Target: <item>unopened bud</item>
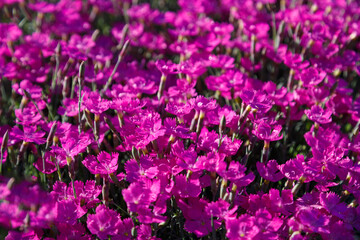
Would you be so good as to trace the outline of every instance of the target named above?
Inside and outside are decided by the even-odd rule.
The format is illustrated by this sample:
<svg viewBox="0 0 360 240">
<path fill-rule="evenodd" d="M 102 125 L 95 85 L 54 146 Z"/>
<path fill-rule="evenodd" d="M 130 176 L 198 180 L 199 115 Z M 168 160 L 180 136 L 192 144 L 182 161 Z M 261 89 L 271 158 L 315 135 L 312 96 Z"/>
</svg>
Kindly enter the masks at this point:
<svg viewBox="0 0 360 240">
<path fill-rule="evenodd" d="M 83 82 L 84 77 L 85 73 L 85 63 L 86 62 L 82 61 L 79 67 L 79 79 L 78 77 L 79 84 L 82 84 Z"/>
<path fill-rule="evenodd" d="M 133 146 L 132 149 L 132 154 L 134 158 L 134 160 L 135 158 L 138 163 L 139 163 L 139 158 L 140 160 L 139 154 L 136 148 Z"/>
<path fill-rule="evenodd" d="M 3 136 L 1 147 L 1 153 L 3 153 L 7 147 L 8 142 L 9 138 L 9 131 L 7 130 Z"/>
<path fill-rule="evenodd" d="M 57 129 L 57 122 L 55 122 L 52 126 L 50 130 L 49 134 L 46 141 L 46 149 L 48 149 L 52 143 L 53 141 L 54 136 Z"/>
</svg>

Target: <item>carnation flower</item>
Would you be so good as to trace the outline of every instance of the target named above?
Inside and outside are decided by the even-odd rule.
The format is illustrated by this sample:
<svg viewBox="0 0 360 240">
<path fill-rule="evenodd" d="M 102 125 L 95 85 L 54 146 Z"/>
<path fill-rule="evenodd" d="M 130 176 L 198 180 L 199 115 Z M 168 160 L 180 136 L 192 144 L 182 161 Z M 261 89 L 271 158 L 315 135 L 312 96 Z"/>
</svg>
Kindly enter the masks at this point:
<svg viewBox="0 0 360 240">
<path fill-rule="evenodd" d="M 102 240 L 108 239 L 109 236 L 114 236 L 118 234 L 119 228 L 118 230 L 120 223 L 121 225 L 121 220 L 118 214 L 113 210 L 112 210 L 101 204 L 96 208 L 96 213 L 94 214 L 89 214 L 87 218 L 87 226 L 91 233 L 96 235 Z"/>
<path fill-rule="evenodd" d="M 319 106 L 317 105 L 313 105 L 309 111 L 309 109 L 305 110 L 305 114 L 307 115 L 309 119 L 319 124 L 326 124 L 331 122 L 332 121 L 331 117 L 332 113 L 330 110 L 325 110 Z"/>
<path fill-rule="evenodd" d="M 281 131 L 281 127 L 280 125 L 276 125 L 273 130 L 272 128 L 269 124 L 264 121 L 259 121 L 261 122 L 257 124 L 255 129 L 251 132 L 255 135 L 261 140 L 268 142 L 275 141 L 282 139 L 282 133 L 280 136 Z"/>
<path fill-rule="evenodd" d="M 97 157 L 91 155 L 89 156 L 82 162 L 87 169 L 93 174 L 104 174 L 108 175 L 113 173 L 117 170 L 118 166 L 118 160 L 119 154 L 117 153 L 112 153 L 110 154 L 106 152 L 100 152 Z"/>
</svg>

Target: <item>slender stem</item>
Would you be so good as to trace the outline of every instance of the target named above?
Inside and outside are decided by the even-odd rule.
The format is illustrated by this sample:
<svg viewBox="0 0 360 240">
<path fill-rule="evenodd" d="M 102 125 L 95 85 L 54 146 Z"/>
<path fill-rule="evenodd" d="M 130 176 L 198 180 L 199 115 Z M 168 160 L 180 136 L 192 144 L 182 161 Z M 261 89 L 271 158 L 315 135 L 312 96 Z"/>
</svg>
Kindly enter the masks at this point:
<svg viewBox="0 0 360 240">
<path fill-rule="evenodd" d="M 103 95 L 110 86 L 112 82 L 114 76 L 120 63 L 121 63 L 122 59 L 125 54 L 125 50 L 127 49 L 130 42 L 128 39 L 123 46 L 120 53 L 119 53 L 117 61 L 111 74 L 107 82 L 104 87 L 101 91 L 101 96 L 103 96 Z"/>
</svg>

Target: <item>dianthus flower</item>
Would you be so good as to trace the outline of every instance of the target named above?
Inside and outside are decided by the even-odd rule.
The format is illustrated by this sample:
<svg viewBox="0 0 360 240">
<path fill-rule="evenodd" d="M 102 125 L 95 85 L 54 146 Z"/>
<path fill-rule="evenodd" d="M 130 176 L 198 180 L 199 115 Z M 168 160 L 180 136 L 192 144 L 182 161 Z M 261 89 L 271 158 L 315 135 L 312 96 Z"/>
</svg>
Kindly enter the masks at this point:
<svg viewBox="0 0 360 240">
<path fill-rule="evenodd" d="M 104 205 L 100 204 L 96 209 L 96 213 L 94 214 L 89 214 L 87 218 L 87 226 L 91 233 L 96 235 L 102 240 L 108 239 L 110 237 L 108 236 L 113 236 L 117 235 L 119 226 L 121 224 L 121 220 L 119 215 L 115 211 L 108 208 Z"/>
<path fill-rule="evenodd" d="M 110 154 L 106 152 L 103 151 L 98 154 L 97 159 L 95 156 L 91 155 L 86 158 L 82 162 L 87 169 L 93 174 L 104 174 L 108 175 L 113 173 L 117 171 L 118 165 L 118 158 L 119 154 L 118 153 L 114 153 Z"/>
<path fill-rule="evenodd" d="M 325 110 L 319 106 L 317 105 L 313 106 L 312 106 L 310 110 L 309 109 L 305 110 L 305 114 L 309 117 L 308 118 L 318 124 L 326 124 L 331 122 L 332 121 L 331 117 L 332 113 L 330 110 Z"/>
</svg>

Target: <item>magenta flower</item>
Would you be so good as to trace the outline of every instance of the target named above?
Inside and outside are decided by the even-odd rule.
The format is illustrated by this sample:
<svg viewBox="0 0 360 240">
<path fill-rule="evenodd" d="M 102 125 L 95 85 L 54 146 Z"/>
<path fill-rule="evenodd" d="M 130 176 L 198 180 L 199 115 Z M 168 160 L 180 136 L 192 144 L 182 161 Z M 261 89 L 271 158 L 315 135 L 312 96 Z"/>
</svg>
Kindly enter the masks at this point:
<svg viewBox="0 0 360 240">
<path fill-rule="evenodd" d="M 95 185 L 95 181 L 91 180 L 87 180 L 85 184 L 80 181 L 74 181 L 74 187 L 76 192 L 77 198 L 74 198 L 73 190 L 71 185 L 68 187 L 65 183 L 57 181 L 54 185 L 51 194 L 53 196 L 59 201 L 70 199 L 75 200 L 77 204 L 85 209 L 89 209 L 96 206 L 95 205 L 101 201 L 97 198 L 101 192 L 101 185 Z"/>
<path fill-rule="evenodd" d="M 92 142 L 88 134 L 79 134 L 76 129 L 75 131 L 70 131 L 63 137 L 60 140 L 63 150 L 65 153 L 67 157 L 73 158 L 80 153 L 82 153 L 91 142 Z"/>
<path fill-rule="evenodd" d="M 56 9 L 56 5 L 54 4 L 41 1 L 41 2 L 30 3 L 28 7 L 34 11 L 42 13 L 53 13 Z"/>
<path fill-rule="evenodd" d="M 148 141 L 153 141 L 157 139 L 159 137 L 164 135 L 165 133 L 165 129 L 163 128 L 161 119 L 159 114 L 155 112 L 144 112 L 144 114 L 141 120 L 140 133 Z"/>
<path fill-rule="evenodd" d="M 91 92 L 83 103 L 87 110 L 88 110 L 96 115 L 100 115 L 102 112 L 106 111 L 109 107 L 110 102 L 108 100 L 102 99 L 99 93 L 97 92 Z"/>
<path fill-rule="evenodd" d="M 91 155 L 86 158 L 82 161 L 83 165 L 93 174 L 104 174 L 108 175 L 113 173 L 117 171 L 118 165 L 118 161 L 119 153 L 112 153 L 110 154 L 104 151 L 99 153 L 97 157 Z"/>
<path fill-rule="evenodd" d="M 56 171 L 56 166 L 54 162 L 50 161 L 49 160 L 50 157 L 48 156 L 44 156 L 44 158 L 47 158 L 44 161 L 40 158 L 38 158 L 36 162 L 33 164 L 37 170 L 38 169 L 41 172 L 45 174 L 50 174 Z M 50 155 L 47 153 L 45 153 L 45 155 Z M 43 163 L 45 163 L 45 167 L 44 165 Z"/>
<path fill-rule="evenodd" d="M 78 99 L 72 99 L 67 98 L 63 99 L 63 108 L 61 105 L 58 110 L 58 114 L 63 115 L 65 115 L 71 117 L 78 116 L 79 109 L 78 104 Z M 80 111 L 83 111 L 84 109 L 85 108 L 83 104 L 82 104 L 80 108 Z"/>
<path fill-rule="evenodd" d="M 281 131 L 282 129 L 280 125 L 277 125 L 273 128 L 267 123 L 264 121 L 260 121 L 260 123 L 258 123 L 252 133 L 258 137 L 258 139 L 269 142 L 273 141 L 277 141 L 283 138 L 282 137 Z"/>
<path fill-rule="evenodd" d="M 129 96 L 126 94 L 112 101 L 110 107 L 115 110 L 122 113 L 132 113 L 136 112 L 143 107 L 144 107 L 145 103 L 141 102 L 138 98 L 133 98 Z"/>
<path fill-rule="evenodd" d="M 57 209 L 56 207 L 57 212 L 57 216 L 56 220 L 60 223 L 67 223 L 73 225 L 78 221 L 76 220 L 83 216 L 86 212 L 73 201 L 71 200 L 65 200 L 57 202 Z"/>
<path fill-rule="evenodd" d="M 290 68 L 300 70 L 306 68 L 309 64 L 309 62 L 307 61 L 303 61 L 303 57 L 299 54 L 293 54 L 289 51 L 285 56 L 284 63 L 286 65 Z"/>
<path fill-rule="evenodd" d="M 330 110 L 325 110 L 319 106 L 317 105 L 313 105 L 309 111 L 309 109 L 305 110 L 305 114 L 307 115 L 309 119 L 317 123 L 318 124 L 326 124 L 331 122 L 332 121 L 331 117 L 332 113 Z"/>
<path fill-rule="evenodd" d="M 186 74 L 194 78 L 195 78 L 201 75 L 206 72 L 206 67 L 204 63 L 203 64 L 203 59 L 200 59 L 190 58 L 179 65 L 179 72 Z"/>
<path fill-rule="evenodd" d="M 211 100 L 206 98 L 202 96 L 198 96 L 198 97 L 190 99 L 190 102 L 193 106 L 196 111 L 200 112 L 200 111 L 204 112 L 208 112 L 214 110 L 217 106 L 216 102 L 215 100 Z"/>
<path fill-rule="evenodd" d="M 243 240 L 247 239 L 248 240 L 252 239 L 258 234 L 260 230 L 255 224 L 255 218 L 247 214 L 243 214 L 238 218 L 227 218 L 225 222 L 227 230 L 226 237 L 227 237 L 231 240 L 239 240 L 239 239 Z"/>
<path fill-rule="evenodd" d="M 125 179 L 131 183 L 137 181 L 142 177 L 154 178 L 158 173 L 159 171 L 157 166 L 153 166 L 153 160 L 149 157 L 145 156 L 141 156 L 139 162 L 139 163 L 134 159 L 132 159 L 128 160 L 125 164 L 125 170 L 127 174 Z"/>
<path fill-rule="evenodd" d="M 155 85 L 155 82 L 144 78 L 139 76 L 136 77 L 132 78 L 130 78 L 127 82 L 127 84 L 125 88 L 124 89 L 125 91 L 129 91 L 135 93 L 140 93 L 147 94 L 151 95 L 156 93 L 157 91 L 157 89 Z"/>
<path fill-rule="evenodd" d="M 246 186 L 250 184 L 255 179 L 255 175 L 251 172 L 247 174 L 245 174 L 246 169 L 244 166 L 237 162 L 232 161 L 229 165 L 228 168 L 217 173 L 221 176 L 226 180 L 230 181 L 234 183 L 239 187 Z"/>
<path fill-rule="evenodd" d="M 228 218 L 232 218 L 237 210 L 236 207 L 229 209 L 231 204 L 221 199 L 219 199 L 215 202 L 209 202 L 205 208 L 206 213 L 210 215 L 211 216 L 219 218 L 219 220 L 225 220 Z"/>
<path fill-rule="evenodd" d="M 35 126 L 25 126 L 23 127 L 23 131 L 20 130 L 18 126 L 14 126 L 16 127 L 13 127 L 11 132 L 10 133 L 10 139 L 12 139 L 13 143 L 19 142 L 20 141 L 24 141 L 24 142 L 40 144 L 40 145 L 45 143 L 46 141 L 47 140 L 42 137 L 47 133 L 40 131 L 36 131 L 37 127 Z"/>
<path fill-rule="evenodd" d="M 307 207 L 308 208 L 300 209 L 300 210 L 297 214 L 297 216 L 302 224 L 306 226 L 310 231 L 310 232 L 323 233 L 328 233 L 329 231 L 328 227 L 327 227 L 330 220 L 328 216 L 318 209 Z"/>
<path fill-rule="evenodd" d="M 0 26 L 0 42 L 5 43 L 18 40 L 22 34 L 22 32 L 21 30 L 16 24 L 12 23 L 1 23 Z"/>
<path fill-rule="evenodd" d="M 68 224 L 64 223 L 57 223 L 56 228 L 57 226 L 57 229 L 60 233 L 61 234 L 57 236 L 57 239 L 62 240 L 91 240 L 91 236 L 90 235 L 86 233 L 85 227 L 80 223 L 77 223 L 73 225 Z"/>
<path fill-rule="evenodd" d="M 117 235 L 113 236 L 112 239 L 115 240 L 128 240 L 132 239 L 132 235 L 131 231 L 134 226 L 133 220 L 131 218 L 127 218 L 122 220 L 121 224 L 118 225 L 118 231 Z"/>
<path fill-rule="evenodd" d="M 208 235 L 212 231 L 211 222 L 211 215 L 204 211 L 207 204 L 206 200 L 194 198 L 189 198 L 187 204 L 183 200 L 179 200 L 178 203 L 179 208 L 181 209 L 185 218 L 185 223 L 184 227 L 188 232 L 195 233 L 198 237 L 202 237 Z M 220 225 L 219 220 L 214 220 L 214 228 L 217 229 Z"/>
<path fill-rule="evenodd" d="M 176 120 L 172 118 L 166 118 L 164 122 L 164 127 L 166 131 L 165 134 L 171 136 L 171 135 L 184 139 L 190 138 L 193 136 L 191 136 L 189 128 L 188 128 L 184 125 L 180 124 L 178 125 L 176 124 Z"/>
<path fill-rule="evenodd" d="M 126 189 L 122 190 L 122 194 L 126 203 L 128 207 L 128 210 L 132 212 L 137 212 L 137 210 L 144 207 L 148 207 L 151 202 L 156 200 L 157 199 L 152 199 L 151 196 L 150 186 L 146 186 L 144 182 L 135 182 L 130 184 L 130 186 Z"/>
<path fill-rule="evenodd" d="M 258 162 L 256 163 L 257 169 L 260 175 L 260 176 L 269 181 L 276 182 L 284 178 L 284 176 L 280 171 L 278 168 L 279 165 L 277 164 L 276 160 L 270 160 L 266 165 L 266 167 L 264 163 Z"/>
<path fill-rule="evenodd" d="M 121 224 L 121 220 L 119 215 L 113 210 L 112 210 L 101 204 L 96 208 L 96 213 L 94 214 L 89 214 L 87 218 L 87 226 L 91 233 L 96 235 L 102 240 L 108 239 L 110 235 L 111 236 L 114 236 L 118 234 L 119 226 Z"/>
<path fill-rule="evenodd" d="M 316 68 L 312 67 L 311 67 L 304 70 L 302 70 L 299 76 L 299 77 L 302 82 L 304 87 L 309 87 L 317 85 L 321 83 L 325 77 L 326 75 L 326 73 L 321 71 L 320 73 Z"/>
<path fill-rule="evenodd" d="M 175 115 L 181 117 L 191 112 L 192 108 L 192 107 L 189 103 L 185 103 L 177 102 L 173 101 L 175 102 L 169 102 L 166 106 L 165 110 L 170 113 Z"/>
<path fill-rule="evenodd" d="M 262 197 L 262 200 L 266 202 L 267 210 L 271 211 L 273 213 L 281 213 L 287 216 L 294 212 L 294 204 L 293 195 L 291 191 L 291 190 L 286 189 L 281 191 L 281 195 L 280 196 L 280 191 L 276 189 L 270 189 L 269 194 Z"/>
<path fill-rule="evenodd" d="M 32 230 L 25 232 L 11 231 L 13 230 L 9 231 L 5 239 L 6 240 L 15 240 L 19 239 L 28 240 L 40 240 L 42 238 L 41 235 L 40 235 L 33 230 Z"/>
<path fill-rule="evenodd" d="M 42 88 L 28 80 L 23 80 L 19 83 L 21 84 L 16 83 L 12 85 L 13 89 L 20 95 L 25 96 L 25 94 L 24 90 L 28 92 L 30 95 L 32 99 L 34 99 L 38 100 L 41 98 L 42 94 Z M 41 109 L 42 109 L 40 106 L 38 107 Z M 39 103 L 38 104 L 39 106 Z"/>
<path fill-rule="evenodd" d="M 291 159 L 286 162 L 285 164 L 278 166 L 279 169 L 283 175 L 287 178 L 291 180 L 298 180 L 304 175 L 305 169 L 304 156 L 302 155 L 296 155 L 298 156 L 294 159 Z"/>
<path fill-rule="evenodd" d="M 38 123 L 41 118 L 41 116 L 36 109 L 37 108 L 27 107 L 23 109 L 16 109 L 15 111 L 15 115 L 17 118 L 16 122 L 17 124 L 26 125 L 30 125 L 36 123 Z"/>
<path fill-rule="evenodd" d="M 243 89 L 240 94 L 240 98 L 248 105 L 252 108 L 257 110 L 262 113 L 264 113 L 268 112 L 271 108 L 273 104 L 272 102 L 263 92 L 259 91 Z"/>
<path fill-rule="evenodd" d="M 201 192 L 200 182 L 199 179 L 195 179 L 191 178 L 187 180 L 185 175 L 177 175 L 175 178 L 175 185 L 173 189 L 173 194 L 181 198 L 198 197 Z"/>
<path fill-rule="evenodd" d="M 160 72 L 164 75 L 166 76 L 170 74 L 176 74 L 178 72 L 178 68 L 177 64 L 172 63 L 169 59 L 166 63 L 164 60 L 157 60 L 155 64 L 155 65 Z"/>
<path fill-rule="evenodd" d="M 204 169 L 210 172 L 221 172 L 226 170 L 227 165 L 225 161 L 224 160 L 225 156 L 224 154 L 220 154 L 216 152 L 210 152 L 205 156 L 200 156 L 195 164 L 196 167 L 200 170 L 200 169 Z"/>
</svg>

